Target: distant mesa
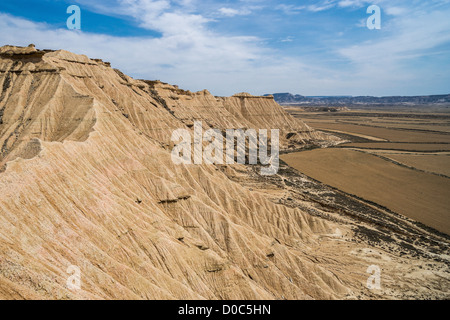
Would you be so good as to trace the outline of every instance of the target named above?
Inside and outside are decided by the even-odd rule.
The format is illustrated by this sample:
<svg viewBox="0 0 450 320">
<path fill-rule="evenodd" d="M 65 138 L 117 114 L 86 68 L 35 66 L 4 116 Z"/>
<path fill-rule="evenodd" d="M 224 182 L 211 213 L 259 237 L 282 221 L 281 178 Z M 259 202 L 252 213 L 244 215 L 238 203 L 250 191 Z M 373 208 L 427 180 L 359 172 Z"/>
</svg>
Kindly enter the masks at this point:
<svg viewBox="0 0 450 320">
<path fill-rule="evenodd" d="M 423 96 L 388 96 L 384 97 L 364 96 L 359 96 L 355 97 L 349 96 L 314 96 L 314 97 L 288 93 L 275 93 L 273 96 L 276 102 L 283 105 L 327 106 L 362 106 L 366 105 L 407 106 L 437 105 L 440 106 L 450 106 L 450 94 Z"/>
</svg>

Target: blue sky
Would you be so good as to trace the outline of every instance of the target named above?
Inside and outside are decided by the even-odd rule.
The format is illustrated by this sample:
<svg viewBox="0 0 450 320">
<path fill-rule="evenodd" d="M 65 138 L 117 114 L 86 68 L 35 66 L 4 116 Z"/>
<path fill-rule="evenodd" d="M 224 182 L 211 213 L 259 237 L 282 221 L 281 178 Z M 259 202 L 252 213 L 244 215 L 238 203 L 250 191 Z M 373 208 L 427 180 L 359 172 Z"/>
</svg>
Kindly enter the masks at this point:
<svg viewBox="0 0 450 320">
<path fill-rule="evenodd" d="M 266 0 L 111 0 L 107 1 L 79 0 L 26 0 L 4 1 L 0 1 L 0 44 L 27 45 L 32 42 L 40 49 L 63 49 L 112 62 L 113 66 L 136 78 L 157 79 L 194 91 L 206 89 L 217 95 L 228 95 L 244 91 L 256 94 L 287 92 L 309 95 L 417 95 L 450 93 L 450 0 L 407 1 L 403 0 L 322 0 L 318 1 Z M 372 4 L 378 5 L 382 12 L 381 30 L 370 30 L 366 27 L 367 9 Z M 67 6 L 77 4 L 81 9 L 81 30 L 67 30 Z"/>
</svg>

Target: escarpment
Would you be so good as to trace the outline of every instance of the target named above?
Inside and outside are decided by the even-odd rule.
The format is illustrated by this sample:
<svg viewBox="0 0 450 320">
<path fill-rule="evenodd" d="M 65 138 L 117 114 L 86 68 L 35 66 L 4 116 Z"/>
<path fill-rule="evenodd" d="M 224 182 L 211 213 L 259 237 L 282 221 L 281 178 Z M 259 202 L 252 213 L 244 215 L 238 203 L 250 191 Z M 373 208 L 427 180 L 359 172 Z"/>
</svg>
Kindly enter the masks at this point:
<svg viewBox="0 0 450 320">
<path fill-rule="evenodd" d="M 337 138 L 317 132 L 287 114 L 269 97 L 254 97 L 244 93 L 226 98 L 213 96 L 207 91 L 194 93 L 157 81 L 135 80 L 112 68 L 109 63 L 64 51 L 39 51 L 32 46 L 25 48 L 8 46 L 0 48 L 0 165 L 4 168 L 0 173 L 0 299 L 326 299 L 368 297 L 372 295 L 365 286 L 365 271 L 370 258 L 355 255 L 366 246 L 352 241 L 352 226 L 312 216 L 306 210 L 282 204 L 284 191 L 272 185 L 253 181 L 246 166 L 178 165 L 173 163 L 169 148 L 172 131 L 181 128 L 192 130 L 193 121 L 202 121 L 205 128 L 226 129 L 252 128 L 259 129 L 280 129 L 280 144 L 284 149 L 309 145 L 327 146 L 338 142 Z M 75 290 L 68 285 L 70 266 L 80 268 L 81 286 Z M 274 180 L 280 183 L 285 180 L 275 175 Z"/>
<path fill-rule="evenodd" d="M 296 147 L 312 144 L 326 145 L 336 143 L 338 139 L 313 130 L 299 120 L 289 115 L 270 97 L 255 97 L 248 94 L 241 94 L 227 98 L 215 97 L 206 90 L 194 93 L 157 81 L 142 81 L 133 79 L 99 59 L 94 60 L 62 50 L 56 51 L 39 51 L 32 46 L 25 48 L 6 46 L 0 50 L 1 63 L 0 68 L 2 92 L 0 98 L 1 145 L 0 166 L 18 157 L 27 159 L 36 155 L 35 141 L 62 141 L 66 140 L 79 141 L 86 139 L 98 118 L 107 114 L 98 114 L 93 106 L 94 102 L 103 105 L 109 113 L 123 115 L 137 130 L 167 146 L 170 142 L 171 133 L 178 128 L 191 128 L 194 121 L 202 121 L 204 127 L 223 130 L 230 129 L 281 129 L 280 140 L 281 148 Z"/>
</svg>

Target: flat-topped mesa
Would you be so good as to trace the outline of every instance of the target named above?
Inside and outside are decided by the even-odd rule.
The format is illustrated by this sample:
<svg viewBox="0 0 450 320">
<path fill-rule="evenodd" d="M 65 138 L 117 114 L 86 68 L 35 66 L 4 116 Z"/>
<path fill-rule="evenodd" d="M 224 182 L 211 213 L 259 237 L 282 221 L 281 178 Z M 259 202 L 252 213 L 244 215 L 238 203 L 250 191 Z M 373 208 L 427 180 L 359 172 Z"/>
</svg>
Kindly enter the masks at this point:
<svg viewBox="0 0 450 320">
<path fill-rule="evenodd" d="M 19 47 L 15 46 L 7 45 L 0 47 L 0 55 L 7 55 L 11 56 L 16 55 L 24 55 L 33 54 L 37 52 L 39 52 L 40 51 L 36 49 L 34 44 L 31 44 L 27 47 Z"/>
<path fill-rule="evenodd" d="M 22 47 L 7 45 L 0 47 L 0 58 L 5 58 L 10 59 L 16 61 L 30 61 L 37 62 L 41 61 L 42 57 L 46 54 L 54 50 L 40 50 L 36 49 L 34 44 L 30 44 L 30 45 L 26 47 Z"/>
<path fill-rule="evenodd" d="M 292 149 L 315 145 L 316 146 L 326 146 L 338 143 L 340 140 L 332 136 L 321 133 L 314 130 L 308 126 L 302 121 L 289 115 L 273 98 L 273 96 L 253 96 L 247 93 L 240 93 L 225 99 L 224 105 L 232 114 L 241 119 L 247 119 L 251 124 L 250 128 L 269 129 L 280 129 L 280 143 L 281 149 Z"/>
<path fill-rule="evenodd" d="M 331 145 L 340 141 L 336 138 L 313 130 L 300 120 L 293 117 L 284 111 L 284 109 L 275 102 L 272 96 L 254 96 L 248 93 L 240 93 L 230 97 L 220 97 L 214 96 L 207 90 L 193 92 L 182 90 L 175 86 L 158 81 L 150 83 L 154 95 L 159 97 L 168 111 L 190 128 L 193 126 L 194 121 L 203 121 L 203 127 L 223 130 L 230 129 L 280 129 L 280 147 L 283 149 L 303 147 L 307 145 Z"/>
<path fill-rule="evenodd" d="M 255 96 L 249 93 L 243 92 L 242 93 L 238 93 L 233 95 L 232 97 L 248 99 L 263 99 L 274 100 L 274 99 L 273 95 L 261 96 Z"/>
</svg>

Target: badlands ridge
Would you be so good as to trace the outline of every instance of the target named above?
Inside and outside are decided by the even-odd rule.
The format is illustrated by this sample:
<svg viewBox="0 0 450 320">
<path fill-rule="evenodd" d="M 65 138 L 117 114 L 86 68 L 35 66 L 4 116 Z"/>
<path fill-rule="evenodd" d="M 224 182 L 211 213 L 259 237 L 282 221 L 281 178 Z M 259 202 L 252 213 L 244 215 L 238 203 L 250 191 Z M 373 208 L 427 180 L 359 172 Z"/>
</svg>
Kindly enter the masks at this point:
<svg viewBox="0 0 450 320">
<path fill-rule="evenodd" d="M 109 63 L 64 51 L 40 50 L 30 47 L 3 46 L 0 52 L 0 299 L 309 299 L 450 298 L 449 237 L 403 217 L 320 184 L 284 165 L 277 176 L 261 177 L 254 166 L 176 165 L 171 160 L 171 132 L 180 128 L 191 130 L 195 121 L 202 121 L 204 129 L 280 129 L 280 147 L 285 151 L 315 147 L 327 147 L 341 142 L 338 138 L 316 131 L 289 115 L 270 97 L 256 97 L 243 93 L 228 97 L 215 97 L 207 91 L 193 93 L 159 81 L 136 80 L 111 67 Z M 366 284 L 370 275 L 365 271 L 374 264 L 381 269 L 381 288 L 370 290 Z M 81 287 L 78 291 L 67 286 L 69 266 L 77 266 L 81 272 Z"/>
</svg>

